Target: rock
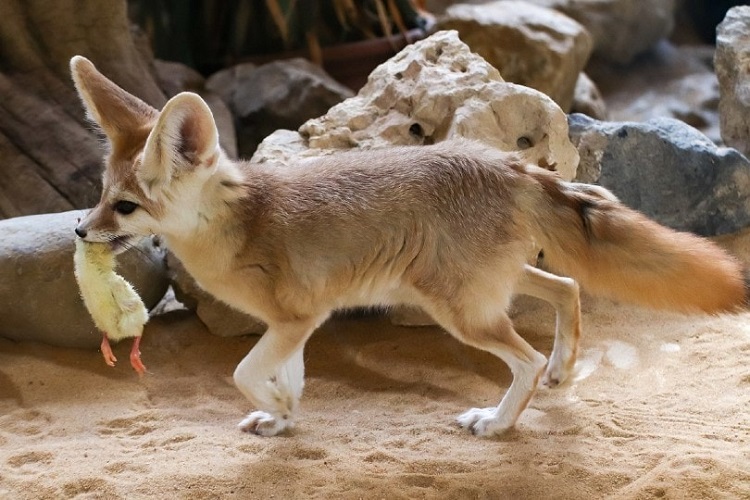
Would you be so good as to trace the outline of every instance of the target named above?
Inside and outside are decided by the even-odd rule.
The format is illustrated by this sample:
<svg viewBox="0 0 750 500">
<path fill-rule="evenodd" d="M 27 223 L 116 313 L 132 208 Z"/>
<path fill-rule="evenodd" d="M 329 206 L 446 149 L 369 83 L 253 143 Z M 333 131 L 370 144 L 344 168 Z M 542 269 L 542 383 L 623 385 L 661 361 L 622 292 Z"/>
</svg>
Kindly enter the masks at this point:
<svg viewBox="0 0 750 500">
<path fill-rule="evenodd" d="M 668 117 L 679 119 L 698 129 L 715 142 L 720 142 L 718 105 L 719 99 L 718 81 L 713 70 L 712 61 L 714 50 L 711 46 L 675 46 L 663 40 L 650 53 L 639 58 L 638 62 L 625 67 L 595 62 L 587 66 L 587 71 L 596 82 L 607 104 L 608 118 L 614 121 L 645 121 L 653 118 Z"/>
<path fill-rule="evenodd" d="M 437 29 L 456 29 L 460 37 L 472 50 L 498 69 L 504 80 L 533 88 L 548 95 L 566 111 L 571 109 L 577 78 L 591 55 L 593 45 L 590 35 L 579 23 L 556 11 L 524 2 L 512 0 L 503 0 L 480 5 L 460 4 L 450 7 L 437 23 Z"/>
<path fill-rule="evenodd" d="M 279 131 L 265 138 L 253 157 L 253 161 L 287 163 L 296 158 L 329 154 L 335 151 L 355 148 L 368 149 L 398 145 L 426 144 L 462 137 L 478 140 L 507 151 L 522 151 L 528 161 L 558 171 L 563 178 L 572 179 L 575 175 L 579 154 L 568 138 L 566 115 L 550 98 L 536 90 L 503 81 L 498 71 L 460 41 L 456 31 L 442 31 L 409 46 L 374 71 L 358 94 L 333 107 L 322 117 L 310 120 L 300 127 L 299 132 Z"/>
<path fill-rule="evenodd" d="M 0 218 L 82 209 L 96 204 L 101 192 L 102 144 L 87 120 L 70 76 L 69 62 L 72 55 L 81 54 L 92 60 L 105 75 L 129 92 L 156 107 L 162 107 L 166 101 L 151 72 L 149 61 L 142 58 L 132 39 L 127 12 L 127 2 L 109 2 L 105 5 L 95 0 L 62 0 L 43 6 L 35 1 L 0 1 L 0 132 Z"/>
<path fill-rule="evenodd" d="M 263 333 L 267 329 L 265 324 L 246 314 L 234 309 L 202 290 L 193 278 L 187 273 L 182 264 L 170 251 L 167 257 L 170 278 L 176 299 L 189 309 L 194 311 L 198 317 L 212 334 L 224 337 Z"/>
<path fill-rule="evenodd" d="M 567 15 L 585 27 L 592 36 L 595 55 L 603 59 L 620 64 L 626 64 L 632 61 L 636 56 L 645 52 L 670 34 L 674 24 L 675 0 L 527 0 L 528 2 L 555 9 Z"/>
<path fill-rule="evenodd" d="M 703 134 L 681 121 L 667 118 L 655 119 L 643 123 L 627 122 L 601 122 L 579 114 L 569 116 L 571 138 L 577 145 L 581 154 L 580 170 L 591 176 L 586 182 L 597 181 L 603 186 L 613 191 L 625 204 L 642 212 L 651 218 L 674 229 L 689 231 L 706 236 L 735 232 L 750 225 L 750 161 L 735 149 L 718 147 Z"/>
<path fill-rule="evenodd" d="M 725 18 L 717 28 L 715 67 L 720 87 L 720 101 L 719 105 L 721 136 L 725 143 L 740 150 L 746 155 L 750 154 L 750 6 L 739 6 L 729 10 Z"/>
<path fill-rule="evenodd" d="M 581 72 L 576 82 L 573 103 L 571 107 L 571 113 L 582 113 L 597 119 L 607 119 L 607 107 L 598 88 L 594 82 L 590 79 L 586 73 Z"/>
<path fill-rule="evenodd" d="M 81 299 L 73 271 L 74 229 L 83 211 L 69 211 L 61 213 L 19 217 L 0 221 L 0 277 L 0 335 L 13 340 L 41 342 L 58 346 L 92 348 L 99 346 L 101 337 Z M 164 295 L 168 287 L 164 251 L 147 238 L 133 250 L 118 256 L 118 273 L 132 283 L 149 309 L 155 306 Z"/>
<path fill-rule="evenodd" d="M 251 156 L 262 139 L 278 129 L 296 129 L 308 119 L 322 115 L 331 107 L 352 95 L 351 91 L 331 78 L 319 67 L 304 59 L 293 59 L 282 61 L 277 61 L 258 67 L 251 64 L 241 64 L 211 76 L 207 82 L 207 88 L 217 93 L 229 106 L 237 120 L 239 154 L 242 158 Z"/>
<path fill-rule="evenodd" d="M 205 80 L 201 74 L 184 64 L 159 60 L 154 60 L 153 64 L 158 85 L 169 99 L 181 92 L 188 91 L 199 94 L 206 102 L 211 110 L 218 128 L 221 148 L 232 158 L 237 158 L 237 140 L 233 116 L 227 105 L 220 96 L 205 88 Z"/>
</svg>

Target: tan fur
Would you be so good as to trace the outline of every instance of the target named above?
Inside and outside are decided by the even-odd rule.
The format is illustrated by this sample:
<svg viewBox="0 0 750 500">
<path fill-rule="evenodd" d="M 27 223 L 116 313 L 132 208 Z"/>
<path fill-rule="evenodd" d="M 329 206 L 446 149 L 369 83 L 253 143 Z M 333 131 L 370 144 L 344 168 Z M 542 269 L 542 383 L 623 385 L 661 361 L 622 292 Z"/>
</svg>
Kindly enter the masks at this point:
<svg viewBox="0 0 750 500">
<path fill-rule="evenodd" d="M 661 226 L 614 200 L 601 198 L 581 185 L 563 183 L 538 171 L 537 176 L 550 194 L 550 206 L 559 223 L 547 224 L 547 229 L 541 229 L 546 261 L 552 270 L 573 276 L 591 292 L 646 306 L 688 312 L 716 313 L 735 310 L 744 305 L 746 290 L 740 263 L 710 241 L 688 233 L 674 231 Z"/>
<path fill-rule="evenodd" d="M 119 91 L 93 92 L 88 87 L 107 89 L 113 84 L 74 57 L 72 68 L 82 101 L 107 131 L 113 129 L 139 147 L 122 154 L 114 147 L 108 158 L 103 199 L 77 229 L 90 241 L 123 241 L 156 232 L 203 287 L 221 300 L 268 323 L 268 331 L 236 369 L 234 377 L 239 389 L 258 409 L 240 423 L 241 429 L 270 436 L 292 426 L 304 379 L 302 353 L 306 340 L 333 310 L 355 306 L 406 304 L 422 307 L 450 333 L 466 343 L 495 354 L 509 365 L 515 379 L 497 407 L 468 410 L 458 421 L 478 435 L 492 435 L 512 426 L 531 398 L 548 361 L 514 331 L 505 311 L 514 293 L 525 293 L 550 301 L 557 310 L 558 327 L 552 354 L 542 381 L 551 387 L 568 379 L 574 364 L 581 325 L 577 283 L 528 266 L 541 247 L 552 267 L 575 276 L 595 290 L 648 305 L 713 312 L 730 309 L 743 300 L 736 285 L 739 266 L 720 249 L 695 237 L 677 235 L 628 210 L 603 188 L 567 183 L 540 169 L 523 165 L 517 156 L 463 140 L 431 146 L 342 153 L 285 167 L 230 161 L 218 147 L 218 137 L 211 113 L 198 95 L 184 93 L 172 98 L 161 113 L 126 104 L 115 121 L 134 123 L 134 134 L 108 123 L 109 99 L 127 103 Z M 140 203 L 132 214 L 112 213 L 121 199 Z"/>
</svg>

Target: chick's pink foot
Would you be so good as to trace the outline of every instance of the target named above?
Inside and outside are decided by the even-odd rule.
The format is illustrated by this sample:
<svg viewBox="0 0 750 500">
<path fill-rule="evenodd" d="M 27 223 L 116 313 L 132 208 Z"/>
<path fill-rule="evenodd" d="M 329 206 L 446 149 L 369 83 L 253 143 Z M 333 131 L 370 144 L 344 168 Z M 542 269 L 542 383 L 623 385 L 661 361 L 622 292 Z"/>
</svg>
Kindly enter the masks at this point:
<svg viewBox="0 0 750 500">
<path fill-rule="evenodd" d="M 112 351 L 106 332 L 103 336 L 100 348 L 104 359 L 106 364 L 112 367 L 114 367 L 117 360 Z"/>
<path fill-rule="evenodd" d="M 142 362 L 140 356 L 141 354 L 139 348 L 141 337 L 135 337 L 135 339 L 131 350 L 130 357 L 130 361 L 133 368 L 138 374 L 142 376 L 146 373 L 146 368 Z"/>
</svg>

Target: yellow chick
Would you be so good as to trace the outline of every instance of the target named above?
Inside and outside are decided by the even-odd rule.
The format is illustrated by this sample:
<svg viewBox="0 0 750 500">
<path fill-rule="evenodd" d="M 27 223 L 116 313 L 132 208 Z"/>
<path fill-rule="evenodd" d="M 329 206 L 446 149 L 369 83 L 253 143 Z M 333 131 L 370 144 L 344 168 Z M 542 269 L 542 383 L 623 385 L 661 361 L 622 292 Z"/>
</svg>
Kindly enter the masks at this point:
<svg viewBox="0 0 750 500">
<path fill-rule="evenodd" d="M 138 375 L 143 375 L 146 369 L 141 360 L 139 346 L 144 326 L 148 320 L 148 312 L 140 297 L 130 283 L 115 272 L 115 257 L 109 245 L 105 243 L 91 243 L 76 237 L 76 250 L 74 256 L 75 275 L 84 302 L 97 328 L 103 332 L 101 350 L 106 363 L 111 367 L 117 361 L 109 344 L 109 339 L 116 341 L 130 337 L 136 337 L 130 355 L 131 364 Z"/>
</svg>

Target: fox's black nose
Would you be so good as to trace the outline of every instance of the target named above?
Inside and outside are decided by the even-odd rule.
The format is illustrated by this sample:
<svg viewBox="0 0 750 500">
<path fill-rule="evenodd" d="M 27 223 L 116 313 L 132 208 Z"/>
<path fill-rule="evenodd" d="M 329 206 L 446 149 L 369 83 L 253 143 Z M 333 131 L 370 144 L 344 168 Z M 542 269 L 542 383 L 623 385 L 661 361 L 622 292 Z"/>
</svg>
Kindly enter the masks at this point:
<svg viewBox="0 0 750 500">
<path fill-rule="evenodd" d="M 85 238 L 87 235 L 87 231 L 84 229 L 80 227 L 77 227 L 75 230 L 76 235 L 80 237 L 81 238 Z"/>
</svg>

